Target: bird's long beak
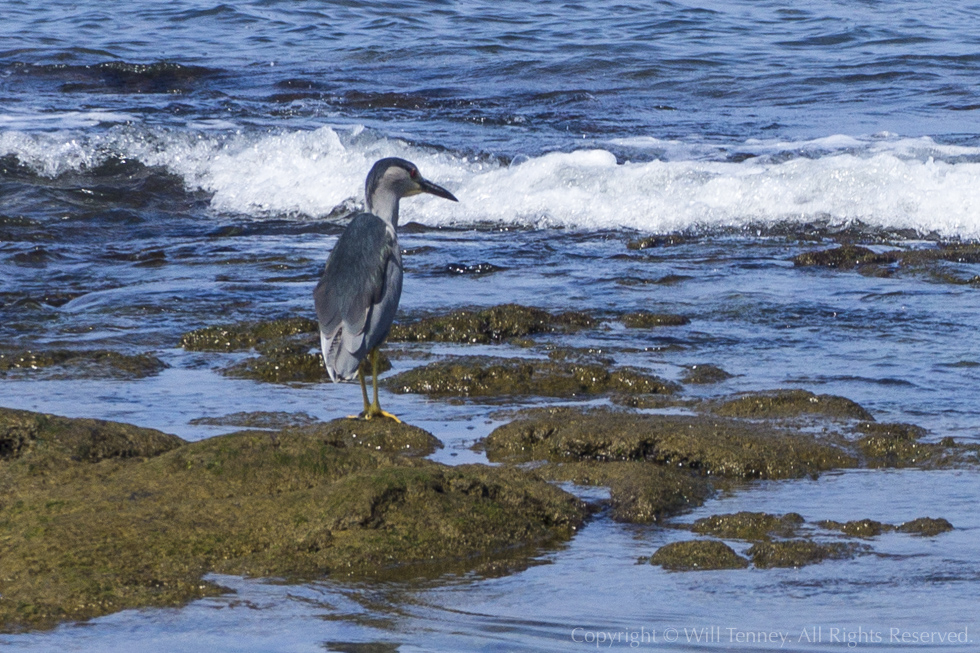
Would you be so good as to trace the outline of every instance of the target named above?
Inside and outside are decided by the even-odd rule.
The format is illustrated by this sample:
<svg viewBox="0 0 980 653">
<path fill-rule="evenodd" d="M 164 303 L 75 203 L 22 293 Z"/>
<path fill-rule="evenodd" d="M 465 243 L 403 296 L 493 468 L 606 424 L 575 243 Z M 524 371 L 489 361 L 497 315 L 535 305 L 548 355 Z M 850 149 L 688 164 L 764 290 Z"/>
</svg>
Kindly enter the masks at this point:
<svg viewBox="0 0 980 653">
<path fill-rule="evenodd" d="M 457 198 L 449 191 L 439 186 L 424 179 L 419 179 L 417 182 L 420 188 L 420 192 L 428 193 L 439 197 L 453 201 L 458 202 Z"/>
</svg>

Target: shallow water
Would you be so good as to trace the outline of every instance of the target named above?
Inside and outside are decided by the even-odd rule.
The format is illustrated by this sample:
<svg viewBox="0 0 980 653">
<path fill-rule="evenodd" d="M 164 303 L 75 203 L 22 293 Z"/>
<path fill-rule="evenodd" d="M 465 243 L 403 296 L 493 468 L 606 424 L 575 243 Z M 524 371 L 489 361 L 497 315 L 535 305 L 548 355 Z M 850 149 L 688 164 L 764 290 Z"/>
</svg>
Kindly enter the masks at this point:
<svg viewBox="0 0 980 653">
<path fill-rule="evenodd" d="M 968 3 L 811 3 L 797 10 L 774 3 L 505 3 L 200 2 L 43 3 L 9 0 L 0 32 L 0 348 L 106 348 L 127 353 L 154 352 L 171 367 L 139 381 L 0 377 L 0 405 L 137 423 L 196 440 L 233 429 L 190 424 L 194 418 L 257 410 L 303 411 L 324 420 L 346 415 L 360 405 L 356 384 L 282 386 L 230 379 L 215 372 L 235 357 L 179 350 L 180 334 L 209 324 L 312 313 L 311 290 L 376 157 L 403 155 L 462 201 L 412 198 L 402 206 L 406 275 L 401 318 L 454 308 L 516 302 L 556 310 L 588 310 L 607 317 L 637 309 L 684 314 L 690 325 L 644 331 L 625 328 L 613 319 L 594 332 L 537 338 L 538 347 L 398 346 L 401 351 L 545 356 L 549 345 L 600 348 L 621 365 L 637 365 L 676 381 L 689 365 L 712 363 L 737 376 L 716 386 L 684 386 L 692 397 L 789 386 L 847 396 L 884 421 L 914 422 L 930 430 L 926 438 L 980 442 L 980 370 L 978 264 L 952 262 L 921 270 L 893 266 L 886 276 L 793 266 L 793 255 L 830 246 L 842 231 L 877 249 L 934 247 L 936 239 L 980 239 L 980 132 L 977 128 L 980 10 Z M 681 521 L 736 510 L 797 511 L 809 520 L 873 518 L 890 524 L 925 515 L 950 519 L 956 530 L 929 540 L 888 533 L 871 542 L 876 554 L 802 569 L 678 574 L 634 563 L 684 532 L 619 524 L 600 513 L 562 550 L 541 553 L 542 564 L 500 579 L 454 578 L 430 585 L 316 583 L 300 587 L 222 577 L 237 594 L 199 601 L 179 610 L 130 611 L 44 633 L 0 637 L 12 650 L 402 650 L 542 650 L 595 648 L 600 633 L 623 633 L 615 648 L 655 630 L 635 648 L 844 650 L 849 632 L 883 631 L 885 641 L 857 641 L 858 647 L 909 648 L 889 639 L 891 629 L 977 633 L 977 472 L 850 471 L 813 480 L 755 484 L 713 500 Z M 384 406 L 447 444 L 434 458 L 450 464 L 485 460 L 469 447 L 503 421 L 495 405 L 384 394 Z M 690 236 L 680 244 L 637 251 L 625 247 L 630 238 L 672 231 Z M 785 646 L 736 639 L 763 631 L 791 633 Z M 455 274 L 447 266 L 485 263 L 503 268 L 487 275 Z M 392 360 L 397 372 L 423 361 L 405 355 Z M 686 639 L 711 627 L 711 642 Z M 531 397 L 505 407 L 546 403 Z M 914 650 L 948 648 L 935 640 Z"/>
</svg>

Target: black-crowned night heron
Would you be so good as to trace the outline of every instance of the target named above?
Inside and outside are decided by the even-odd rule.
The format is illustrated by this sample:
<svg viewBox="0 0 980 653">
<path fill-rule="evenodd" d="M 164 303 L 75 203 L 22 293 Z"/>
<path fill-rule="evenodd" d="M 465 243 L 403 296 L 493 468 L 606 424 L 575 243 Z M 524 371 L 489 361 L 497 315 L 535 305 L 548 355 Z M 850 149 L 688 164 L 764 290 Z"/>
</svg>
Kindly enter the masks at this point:
<svg viewBox="0 0 980 653">
<path fill-rule="evenodd" d="M 376 162 L 367 176 L 365 188 L 366 212 L 355 214 L 330 254 L 322 277 L 314 290 L 314 300 L 319 326 L 322 352 L 326 369 L 332 381 L 349 380 L 357 373 L 360 379 L 365 411 L 359 416 L 365 419 L 381 416 L 398 419 L 380 408 L 378 400 L 378 365 L 377 350 L 388 335 L 397 310 L 402 288 L 403 267 L 396 233 L 400 198 L 427 193 L 457 202 L 449 191 L 423 179 L 415 165 L 401 158 L 385 158 Z M 361 361 L 370 356 L 373 382 L 373 402 L 369 403 Z"/>
</svg>

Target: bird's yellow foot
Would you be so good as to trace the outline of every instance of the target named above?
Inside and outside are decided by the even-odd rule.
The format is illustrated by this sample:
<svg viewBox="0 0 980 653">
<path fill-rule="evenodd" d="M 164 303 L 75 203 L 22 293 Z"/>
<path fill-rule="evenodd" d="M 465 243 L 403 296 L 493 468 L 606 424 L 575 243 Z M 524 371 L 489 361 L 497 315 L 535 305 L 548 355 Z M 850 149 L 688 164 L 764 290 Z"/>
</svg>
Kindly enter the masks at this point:
<svg viewBox="0 0 980 653">
<path fill-rule="evenodd" d="M 379 408 L 373 408 L 373 407 L 357 415 L 352 415 L 348 416 L 348 419 L 352 419 L 369 420 L 378 417 L 382 417 L 390 419 L 401 425 L 402 421 L 394 415 Z"/>
</svg>

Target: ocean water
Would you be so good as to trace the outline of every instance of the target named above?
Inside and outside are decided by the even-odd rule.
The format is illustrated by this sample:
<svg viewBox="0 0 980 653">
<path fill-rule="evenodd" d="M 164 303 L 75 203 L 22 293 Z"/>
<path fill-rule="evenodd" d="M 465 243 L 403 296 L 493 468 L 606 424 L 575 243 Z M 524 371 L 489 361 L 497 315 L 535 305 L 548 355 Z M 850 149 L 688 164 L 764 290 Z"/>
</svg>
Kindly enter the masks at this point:
<svg viewBox="0 0 980 653">
<path fill-rule="evenodd" d="M 889 275 L 793 267 L 793 255 L 828 246 L 843 233 L 880 251 L 980 240 L 980 5 L 968 2 L 727 2 L 252 1 L 248 2 L 4 0 L 0 23 L 0 348 L 107 348 L 129 353 L 154 352 L 171 367 L 139 381 L 0 378 L 0 406 L 126 421 L 198 439 L 228 431 L 189 421 L 248 409 L 304 411 L 326 420 L 345 415 L 360 402 L 357 384 L 274 386 L 222 377 L 220 357 L 186 353 L 177 347 L 181 333 L 212 324 L 312 312 L 311 289 L 350 212 L 361 204 L 365 173 L 376 158 L 402 155 L 461 200 L 413 197 L 402 204 L 406 275 L 401 316 L 510 302 L 604 314 L 640 309 L 685 314 L 692 323 L 665 331 L 605 330 L 562 339 L 562 344 L 603 348 L 617 360 L 675 379 L 691 364 L 713 363 L 737 376 L 717 386 L 684 387 L 694 397 L 792 386 L 852 398 L 882 421 L 912 422 L 930 430 L 927 438 L 980 442 L 980 341 L 980 264 L 950 261 L 932 273 L 894 268 Z M 239 592 L 172 610 L 129 611 L 50 632 L 0 637 L 10 650 L 130 651 L 579 650 L 609 647 L 684 650 L 903 650 L 890 631 L 967 631 L 969 642 L 917 643 L 913 650 L 973 649 L 977 620 L 980 477 L 972 470 L 831 473 L 817 480 L 765 483 L 715 500 L 682 519 L 740 510 L 797 511 L 809 520 L 871 518 L 894 523 L 925 515 L 947 517 L 957 529 L 934 540 L 887 535 L 873 542 L 877 555 L 794 570 L 670 574 L 635 561 L 683 535 L 670 529 L 623 525 L 599 514 L 563 550 L 542 553 L 544 564 L 503 579 L 456 578 L 429 586 L 321 582 L 297 587 L 222 577 Z M 384 407 L 443 439 L 442 463 L 483 461 L 469 446 L 496 427 L 495 407 L 386 394 Z M 686 237 L 679 245 L 636 251 L 625 248 L 631 238 L 676 232 Z M 502 269 L 490 275 L 449 274 L 449 264 L 492 264 Z M 484 350 L 439 346 L 433 352 L 541 355 L 505 346 Z M 787 632 L 788 642 L 748 644 L 738 633 Z M 885 633 L 883 643 L 859 639 L 868 630 Z M 721 637 L 703 641 L 693 635 L 715 627 Z M 398 358 L 396 372 L 418 363 Z"/>
</svg>

